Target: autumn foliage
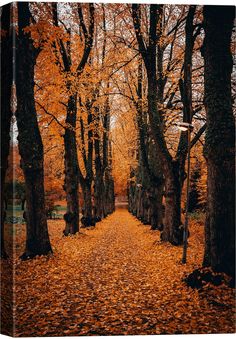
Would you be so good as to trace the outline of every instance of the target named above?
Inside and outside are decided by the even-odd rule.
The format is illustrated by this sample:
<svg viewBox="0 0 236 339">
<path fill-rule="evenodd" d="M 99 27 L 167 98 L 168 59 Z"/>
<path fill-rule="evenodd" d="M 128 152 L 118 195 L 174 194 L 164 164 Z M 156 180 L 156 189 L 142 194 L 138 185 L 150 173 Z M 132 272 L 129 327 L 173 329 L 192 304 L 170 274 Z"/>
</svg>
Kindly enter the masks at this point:
<svg viewBox="0 0 236 339">
<path fill-rule="evenodd" d="M 1 126 L 1 131 L 5 138 L 1 158 L 2 191 L 1 196 L 1 239 L 3 311 L 2 326 L 4 333 L 19 336 L 117 335 L 231 333 L 235 331 L 234 316 L 234 234 L 234 121 L 232 99 L 235 95 L 235 85 L 232 80 L 233 22 L 233 7 L 221 6 L 101 3 L 19 2 L 4 7 L 1 13 L 2 79 Z M 14 42 L 14 70 L 12 59 L 5 56 L 12 53 L 12 42 Z"/>
</svg>

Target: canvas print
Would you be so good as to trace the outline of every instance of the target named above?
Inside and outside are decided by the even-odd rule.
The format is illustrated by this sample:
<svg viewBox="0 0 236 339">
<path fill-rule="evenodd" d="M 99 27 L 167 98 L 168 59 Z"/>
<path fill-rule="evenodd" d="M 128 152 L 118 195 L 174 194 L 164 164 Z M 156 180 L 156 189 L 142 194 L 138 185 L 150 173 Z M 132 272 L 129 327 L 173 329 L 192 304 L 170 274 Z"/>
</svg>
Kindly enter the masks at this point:
<svg viewBox="0 0 236 339">
<path fill-rule="evenodd" d="M 143 335 L 235 333 L 235 176 L 234 172 L 235 134 L 235 69 L 232 62 L 235 51 L 235 7 L 215 5 L 54 2 L 14 2 L 1 6 L 1 333 L 14 337 Z"/>
</svg>

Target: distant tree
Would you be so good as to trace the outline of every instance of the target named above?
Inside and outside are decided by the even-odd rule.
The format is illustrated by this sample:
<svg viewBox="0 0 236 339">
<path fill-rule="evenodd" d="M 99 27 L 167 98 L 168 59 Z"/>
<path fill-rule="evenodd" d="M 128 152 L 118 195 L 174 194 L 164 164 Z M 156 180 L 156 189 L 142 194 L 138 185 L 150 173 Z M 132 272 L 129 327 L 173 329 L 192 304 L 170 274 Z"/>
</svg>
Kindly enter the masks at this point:
<svg viewBox="0 0 236 339">
<path fill-rule="evenodd" d="M 234 159 L 235 149 L 235 126 L 232 108 L 231 89 L 232 58 L 231 49 L 231 38 L 235 13 L 235 8 L 231 6 L 204 6 L 204 21 L 205 37 L 202 52 L 204 57 L 205 77 L 205 96 L 204 100 L 207 116 L 207 126 L 204 152 L 207 160 L 207 166 L 208 170 L 207 179 L 207 213 L 205 227 L 205 252 L 203 266 L 210 266 L 217 271 L 222 271 L 233 276 L 235 272 L 235 171 Z"/>
</svg>

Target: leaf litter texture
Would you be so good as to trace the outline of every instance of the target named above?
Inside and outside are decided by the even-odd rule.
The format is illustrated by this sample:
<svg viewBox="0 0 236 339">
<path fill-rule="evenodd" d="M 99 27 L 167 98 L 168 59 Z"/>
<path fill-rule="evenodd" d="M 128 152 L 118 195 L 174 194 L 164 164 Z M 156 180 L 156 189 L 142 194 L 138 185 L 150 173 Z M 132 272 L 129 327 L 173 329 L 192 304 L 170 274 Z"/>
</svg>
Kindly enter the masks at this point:
<svg viewBox="0 0 236 339">
<path fill-rule="evenodd" d="M 32 260 L 22 262 L 17 258 L 24 251 L 25 225 L 16 225 L 16 251 L 14 260 L 15 282 L 15 316 L 15 336 L 123 335 L 213 333 L 229 333 L 235 331 L 235 313 L 234 290 L 223 284 L 217 287 L 207 284 L 200 291 L 192 289 L 183 282 L 183 278 L 201 265 L 203 256 L 203 225 L 191 220 L 187 265 L 181 265 L 182 249 L 160 241 L 159 231 L 152 231 L 125 210 L 119 209 L 94 227 L 82 230 L 79 234 L 67 237 L 61 236 L 65 223 L 61 220 L 49 221 L 49 229 L 54 255 L 38 257 Z M 7 265 L 5 261 L 1 265 Z"/>
</svg>

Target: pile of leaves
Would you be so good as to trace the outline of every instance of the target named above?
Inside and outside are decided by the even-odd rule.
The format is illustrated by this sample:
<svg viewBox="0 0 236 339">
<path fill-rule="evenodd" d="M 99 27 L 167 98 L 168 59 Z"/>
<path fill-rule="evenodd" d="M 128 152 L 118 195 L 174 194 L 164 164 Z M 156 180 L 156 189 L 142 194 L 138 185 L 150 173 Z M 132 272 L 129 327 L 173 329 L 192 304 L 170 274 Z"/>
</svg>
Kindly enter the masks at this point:
<svg viewBox="0 0 236 339">
<path fill-rule="evenodd" d="M 191 223 L 187 265 L 181 265 L 182 249 L 160 241 L 159 231 L 151 231 L 149 227 L 142 224 L 125 210 L 120 209 L 91 229 L 82 229 L 78 235 L 62 237 L 64 222 L 60 220 L 49 222 L 49 228 L 54 254 L 46 257 L 37 257 L 32 260 L 22 262 L 17 258 L 24 251 L 25 225 L 18 225 L 16 231 L 16 255 L 14 259 L 15 277 L 15 336 L 123 335 L 152 334 L 229 333 L 235 331 L 234 314 L 234 290 L 223 283 L 218 286 L 208 283 L 200 289 L 192 289 L 182 280 L 201 265 L 203 254 L 203 226 L 193 222 Z"/>
</svg>

